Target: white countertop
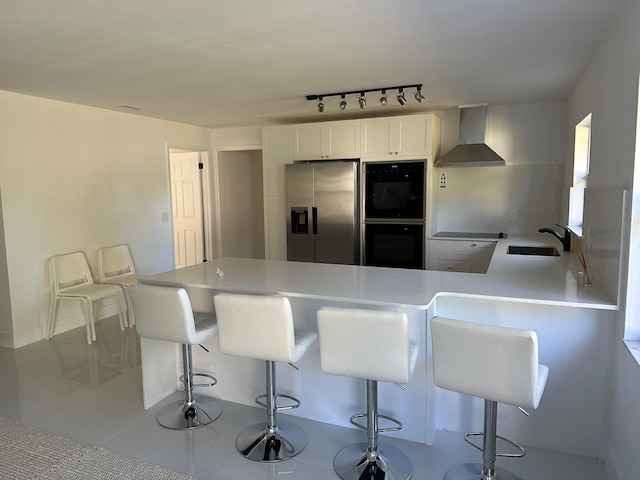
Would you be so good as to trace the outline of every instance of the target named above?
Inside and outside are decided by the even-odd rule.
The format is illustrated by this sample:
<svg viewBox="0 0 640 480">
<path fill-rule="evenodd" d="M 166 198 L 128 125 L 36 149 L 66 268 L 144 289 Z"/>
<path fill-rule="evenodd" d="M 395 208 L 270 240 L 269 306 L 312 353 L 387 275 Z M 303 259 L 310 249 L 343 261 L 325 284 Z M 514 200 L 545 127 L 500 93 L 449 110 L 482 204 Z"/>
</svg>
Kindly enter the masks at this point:
<svg viewBox="0 0 640 480">
<path fill-rule="evenodd" d="M 579 287 L 572 271 L 571 252 L 563 252 L 560 243 L 552 237 L 538 235 L 526 236 L 509 235 L 506 239 L 499 239 L 487 274 L 479 274 L 340 265 L 232 258 L 224 258 L 193 266 L 141 278 L 144 283 L 155 283 L 207 288 L 224 291 L 280 294 L 286 296 L 408 308 L 427 309 L 438 296 L 468 296 L 499 300 L 613 310 L 619 308 L 600 286 Z M 508 245 L 543 245 L 556 247 L 562 256 L 556 257 L 506 255 Z M 218 268 L 224 275 L 217 273 Z"/>
</svg>

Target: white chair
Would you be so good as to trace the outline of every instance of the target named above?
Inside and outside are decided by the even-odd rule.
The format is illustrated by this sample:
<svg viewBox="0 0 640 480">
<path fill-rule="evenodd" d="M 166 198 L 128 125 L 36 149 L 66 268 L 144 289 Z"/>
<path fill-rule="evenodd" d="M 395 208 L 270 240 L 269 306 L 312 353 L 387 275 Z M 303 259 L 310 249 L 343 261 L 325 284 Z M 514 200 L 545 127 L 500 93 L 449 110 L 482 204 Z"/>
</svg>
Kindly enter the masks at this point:
<svg viewBox="0 0 640 480">
<path fill-rule="evenodd" d="M 158 423 L 166 428 L 179 430 L 199 428 L 212 422 L 220 416 L 222 407 L 219 401 L 207 396 L 194 395 L 193 391 L 194 387 L 207 387 L 216 385 L 217 381 L 212 375 L 193 373 L 192 345 L 198 345 L 215 335 L 218 331 L 215 315 L 193 312 L 189 298 L 184 289 L 143 285 L 129 286 L 129 294 L 137 317 L 136 330 L 141 337 L 177 343 L 181 344 L 183 365 L 184 400 L 174 402 L 162 409 L 157 416 Z M 211 382 L 203 384 L 193 384 L 193 376 L 207 377 Z"/>
<path fill-rule="evenodd" d="M 85 317 L 88 343 L 96 339 L 95 326 L 94 303 L 100 304 L 103 299 L 112 297 L 116 299 L 121 330 L 124 330 L 124 322 L 123 309 L 124 301 L 121 287 L 116 285 L 104 285 L 94 283 L 84 252 L 73 253 L 55 256 L 49 260 L 49 273 L 52 286 L 52 299 L 45 337 L 49 338 L 54 335 L 58 304 L 60 300 L 72 300 L 81 302 Z"/>
<path fill-rule="evenodd" d="M 367 399 L 367 413 L 352 415 L 351 423 L 367 432 L 367 442 L 348 445 L 338 452 L 334 460 L 334 468 L 339 477 L 346 480 L 372 479 L 389 480 L 406 480 L 412 477 L 413 468 L 410 460 L 404 453 L 392 446 L 378 443 L 378 432 L 397 431 L 403 427 L 397 419 L 378 413 L 378 398 L 377 391 L 378 381 L 402 384 L 409 383 L 417 361 L 418 347 L 410 338 L 407 315 L 402 312 L 365 310 L 324 307 L 318 311 L 318 331 L 322 370 L 326 373 L 362 379 L 366 379 Z M 379 417 L 391 422 L 396 426 L 387 428 L 378 428 Z M 367 419 L 366 426 L 355 421 L 363 416 Z"/>
<path fill-rule="evenodd" d="M 98 270 L 98 282 L 105 284 L 112 284 L 121 286 L 124 292 L 124 296 L 126 300 L 128 324 L 131 327 L 135 325 L 135 320 L 130 298 L 128 291 L 129 286 L 138 283 L 138 279 L 128 245 L 116 245 L 118 246 L 105 247 L 98 250 L 97 262 Z"/>
<path fill-rule="evenodd" d="M 464 439 L 475 448 L 483 452 L 483 463 L 468 463 L 453 467 L 443 478 L 450 480 L 520 480 L 514 473 L 495 467 L 496 456 L 521 457 L 526 453 L 523 447 L 496 434 L 497 402 L 524 408 L 537 409 L 550 371 L 547 367 L 538 363 L 538 341 L 535 331 L 487 325 L 435 316 L 431 321 L 431 327 L 433 350 L 434 382 L 439 387 L 456 392 L 485 399 L 484 432 L 467 434 Z M 517 453 L 496 453 L 496 439 L 502 440 L 517 449 Z M 468 440 L 473 436 L 483 436 L 483 447 L 479 446 Z"/>
<path fill-rule="evenodd" d="M 295 424 L 284 422 L 276 423 L 276 413 L 280 410 L 297 408 L 301 403 L 291 395 L 276 394 L 276 361 L 291 363 L 299 360 L 317 338 L 316 333 L 294 329 L 293 317 L 289 301 L 286 297 L 229 294 L 221 293 L 214 296 L 215 309 L 219 327 L 219 340 L 221 352 L 230 355 L 266 360 L 266 394 L 256 397 L 256 402 L 267 409 L 267 422 L 249 427 L 239 435 L 236 445 L 241 454 L 251 460 L 261 462 L 274 462 L 288 459 L 298 454 L 305 448 L 307 441 L 306 433 Z M 291 400 L 294 404 L 278 407 L 275 402 L 280 396 Z"/>
</svg>

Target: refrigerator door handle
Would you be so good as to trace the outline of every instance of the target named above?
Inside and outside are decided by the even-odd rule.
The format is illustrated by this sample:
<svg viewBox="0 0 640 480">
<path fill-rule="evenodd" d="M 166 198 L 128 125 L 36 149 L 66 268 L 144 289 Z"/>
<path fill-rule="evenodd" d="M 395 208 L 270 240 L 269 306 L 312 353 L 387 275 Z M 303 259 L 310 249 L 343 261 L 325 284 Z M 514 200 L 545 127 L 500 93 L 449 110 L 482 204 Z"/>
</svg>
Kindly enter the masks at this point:
<svg viewBox="0 0 640 480">
<path fill-rule="evenodd" d="M 312 207 L 312 232 L 314 235 L 318 233 L 318 226 L 317 211 L 317 207 Z"/>
</svg>

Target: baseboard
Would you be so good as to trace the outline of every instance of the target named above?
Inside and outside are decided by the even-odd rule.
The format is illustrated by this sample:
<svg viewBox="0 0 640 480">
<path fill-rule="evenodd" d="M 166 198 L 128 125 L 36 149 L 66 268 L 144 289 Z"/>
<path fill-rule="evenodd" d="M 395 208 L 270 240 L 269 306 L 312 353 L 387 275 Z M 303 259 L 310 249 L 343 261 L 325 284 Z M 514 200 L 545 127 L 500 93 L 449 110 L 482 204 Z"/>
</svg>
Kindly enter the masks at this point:
<svg viewBox="0 0 640 480">
<path fill-rule="evenodd" d="M 605 466 L 609 480 L 625 480 L 620 477 L 616 464 L 614 456 L 610 443 L 608 441 L 607 446 L 607 457 L 605 460 Z"/>
<path fill-rule="evenodd" d="M 14 347 L 14 342 L 13 338 L 14 338 L 12 334 L 3 332 L 0 332 L 0 347 L 8 348 L 13 349 Z"/>
<path fill-rule="evenodd" d="M 17 349 L 22 347 L 45 339 L 45 334 L 46 324 L 42 324 L 20 332 L 16 332 L 12 335 L 7 333 L 0 333 L 0 346 L 8 348 Z M 63 318 L 57 317 L 55 325 L 55 335 L 56 335 L 81 327 L 85 327 L 86 323 L 84 313 L 76 313 Z M 117 316 L 118 312 L 117 306 L 115 302 L 105 302 L 96 318 L 97 321 L 114 316 Z"/>
<path fill-rule="evenodd" d="M 33 327 L 29 329 L 18 332 L 15 332 L 12 338 L 12 348 L 18 349 L 22 347 L 39 341 L 44 339 L 44 331 L 46 327 L 45 325 L 38 325 L 40 326 Z"/>
</svg>

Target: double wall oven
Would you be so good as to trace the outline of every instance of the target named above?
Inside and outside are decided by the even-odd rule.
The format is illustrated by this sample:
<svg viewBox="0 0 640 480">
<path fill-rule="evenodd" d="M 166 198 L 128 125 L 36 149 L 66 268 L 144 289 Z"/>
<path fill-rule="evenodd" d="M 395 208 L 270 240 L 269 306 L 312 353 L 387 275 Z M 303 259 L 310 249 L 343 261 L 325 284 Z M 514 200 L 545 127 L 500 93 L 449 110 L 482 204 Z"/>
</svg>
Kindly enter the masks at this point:
<svg viewBox="0 0 640 480">
<path fill-rule="evenodd" d="M 425 249 L 426 173 L 424 161 L 407 161 L 405 162 L 373 162 L 364 164 L 363 187 L 364 220 L 363 247 L 363 265 L 420 269 L 425 269 Z"/>
</svg>

